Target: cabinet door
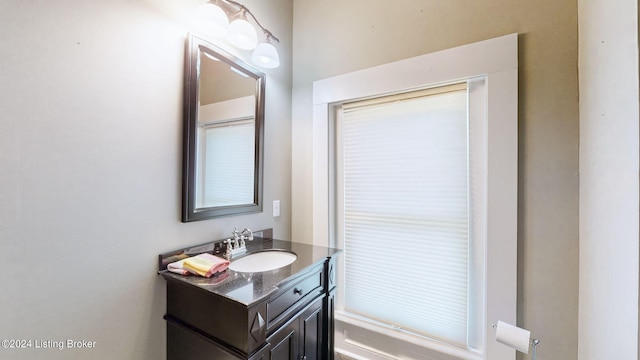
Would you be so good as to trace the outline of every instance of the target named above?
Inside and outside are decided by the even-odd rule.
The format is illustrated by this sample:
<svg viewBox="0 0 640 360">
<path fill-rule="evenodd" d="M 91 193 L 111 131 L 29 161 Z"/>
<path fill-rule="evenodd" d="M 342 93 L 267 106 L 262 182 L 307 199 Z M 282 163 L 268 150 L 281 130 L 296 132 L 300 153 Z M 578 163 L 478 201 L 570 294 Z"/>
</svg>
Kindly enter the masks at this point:
<svg viewBox="0 0 640 360">
<path fill-rule="evenodd" d="M 299 328 L 299 321 L 295 319 L 277 331 L 266 340 L 270 345 L 269 356 L 269 360 L 296 360 L 299 353 L 299 338 L 298 334 Z"/>
<path fill-rule="evenodd" d="M 323 298 L 321 298 L 300 315 L 300 341 L 302 346 L 301 353 L 302 354 L 301 359 L 306 360 L 327 360 L 322 358 L 323 348 Z"/>
</svg>

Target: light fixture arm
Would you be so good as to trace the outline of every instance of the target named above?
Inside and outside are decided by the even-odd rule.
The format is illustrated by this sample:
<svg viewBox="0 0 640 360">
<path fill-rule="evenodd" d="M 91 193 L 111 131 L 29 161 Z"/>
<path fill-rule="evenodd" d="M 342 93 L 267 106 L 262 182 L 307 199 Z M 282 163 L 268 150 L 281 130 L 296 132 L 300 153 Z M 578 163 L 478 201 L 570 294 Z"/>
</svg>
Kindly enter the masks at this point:
<svg viewBox="0 0 640 360">
<path fill-rule="evenodd" d="M 243 12 L 251 17 L 256 24 L 263 32 L 266 35 L 267 39 L 272 39 L 279 43 L 279 39 L 276 37 L 260 23 L 252 12 L 245 6 L 235 1 L 231 0 L 219 0 L 224 3 L 233 5 L 234 6 L 238 7 L 237 11 Z"/>
</svg>

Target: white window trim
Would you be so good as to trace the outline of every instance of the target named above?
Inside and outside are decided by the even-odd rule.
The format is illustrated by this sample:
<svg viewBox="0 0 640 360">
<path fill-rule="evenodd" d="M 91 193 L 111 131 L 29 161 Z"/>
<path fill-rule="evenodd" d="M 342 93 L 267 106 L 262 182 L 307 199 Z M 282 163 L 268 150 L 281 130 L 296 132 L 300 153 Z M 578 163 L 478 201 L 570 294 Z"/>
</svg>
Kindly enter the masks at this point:
<svg viewBox="0 0 640 360">
<path fill-rule="evenodd" d="M 485 269 L 486 283 L 484 338 L 484 352 L 481 358 L 495 360 L 515 360 L 515 350 L 496 342 L 491 324 L 499 320 L 516 324 L 517 288 L 517 195 L 518 133 L 518 66 L 517 33 L 504 36 L 346 74 L 314 82 L 313 98 L 313 242 L 317 245 L 334 245 L 330 219 L 331 197 L 331 171 L 332 141 L 330 134 L 331 104 L 357 99 L 469 79 L 482 76 L 486 78 L 488 133 L 486 195 L 487 213 L 486 232 L 487 242 Z"/>
</svg>

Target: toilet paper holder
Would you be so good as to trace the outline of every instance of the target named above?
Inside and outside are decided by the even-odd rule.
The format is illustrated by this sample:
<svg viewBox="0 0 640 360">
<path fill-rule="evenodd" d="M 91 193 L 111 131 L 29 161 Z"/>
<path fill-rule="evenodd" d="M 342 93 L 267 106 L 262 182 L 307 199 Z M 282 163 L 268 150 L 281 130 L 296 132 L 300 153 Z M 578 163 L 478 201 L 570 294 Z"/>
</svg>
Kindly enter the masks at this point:
<svg viewBox="0 0 640 360">
<path fill-rule="evenodd" d="M 529 340 L 529 344 L 531 345 L 532 351 L 532 360 L 536 360 L 537 354 L 537 347 L 541 342 L 539 339 L 535 338 Z M 498 325 L 499 324 L 493 323 L 490 325 L 495 329 L 497 329 Z M 506 345 L 511 347 L 519 351 L 523 352 L 522 350 L 518 349 L 513 346 L 506 344 Z M 513 325 L 505 324 L 508 326 L 512 326 L 513 328 Z M 521 329 L 522 330 L 526 331 L 527 330 Z"/>
</svg>

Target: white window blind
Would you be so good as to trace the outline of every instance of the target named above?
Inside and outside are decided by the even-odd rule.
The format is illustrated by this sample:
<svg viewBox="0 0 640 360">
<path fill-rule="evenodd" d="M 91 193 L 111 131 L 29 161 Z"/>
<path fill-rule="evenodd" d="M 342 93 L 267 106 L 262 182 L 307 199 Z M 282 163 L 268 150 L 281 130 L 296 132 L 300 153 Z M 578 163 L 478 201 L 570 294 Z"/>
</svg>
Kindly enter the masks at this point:
<svg viewBox="0 0 640 360">
<path fill-rule="evenodd" d="M 197 196 L 204 203 L 198 206 L 206 207 L 211 205 L 220 206 L 243 204 L 249 204 L 254 202 L 254 183 L 255 161 L 254 157 L 255 135 L 255 127 L 253 119 L 204 125 L 204 158 L 202 162 L 204 167 L 203 176 L 202 196 Z"/>
<path fill-rule="evenodd" d="M 468 330 L 469 248 L 468 124 L 466 83 L 446 87 L 344 104 L 338 129 L 338 175 L 342 177 L 342 195 L 338 213 L 344 247 L 344 311 L 390 326 L 463 346 L 467 345 Z"/>
</svg>

